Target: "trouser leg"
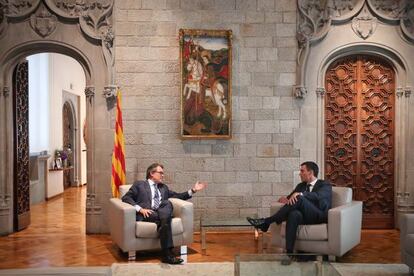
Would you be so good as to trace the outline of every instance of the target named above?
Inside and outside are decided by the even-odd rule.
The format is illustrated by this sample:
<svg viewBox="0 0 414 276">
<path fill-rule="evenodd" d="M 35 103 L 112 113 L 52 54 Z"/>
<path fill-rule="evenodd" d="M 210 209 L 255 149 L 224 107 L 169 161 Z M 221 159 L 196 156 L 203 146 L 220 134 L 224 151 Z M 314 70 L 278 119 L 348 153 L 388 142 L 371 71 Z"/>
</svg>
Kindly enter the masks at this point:
<svg viewBox="0 0 414 276">
<path fill-rule="evenodd" d="M 161 247 L 163 251 L 167 251 L 173 248 L 175 246 L 173 245 L 172 232 L 171 224 L 172 218 L 172 212 L 173 208 L 171 202 L 167 200 L 166 200 L 161 203 L 161 204 L 158 210 L 157 211 L 159 218 L 160 221 L 158 231 L 159 231 L 160 241 Z"/>
<path fill-rule="evenodd" d="M 160 244 L 163 253 L 168 255 L 173 247 L 172 230 L 171 226 L 172 216 L 173 207 L 170 201 L 166 200 L 163 200 L 160 205 L 158 209 L 153 212 L 149 217 L 144 219 L 144 221 L 153 222 L 157 224 L 157 229 L 159 234 Z"/>
<path fill-rule="evenodd" d="M 293 211 L 289 212 L 286 224 L 286 247 L 287 253 L 293 253 L 294 246 L 296 239 L 298 225 L 303 224 L 303 217 L 302 213 L 298 210 L 291 210 Z"/>
<path fill-rule="evenodd" d="M 309 224 L 320 223 L 323 217 L 323 212 L 318 209 L 314 204 L 304 197 L 300 196 L 294 205 L 290 205 L 286 204 L 277 212 L 273 215 L 267 218 L 265 218 L 265 222 L 269 224 L 275 222 L 279 224 L 287 220 L 290 212 L 294 210 L 297 210 L 301 212 L 303 216 L 303 224 Z"/>
</svg>

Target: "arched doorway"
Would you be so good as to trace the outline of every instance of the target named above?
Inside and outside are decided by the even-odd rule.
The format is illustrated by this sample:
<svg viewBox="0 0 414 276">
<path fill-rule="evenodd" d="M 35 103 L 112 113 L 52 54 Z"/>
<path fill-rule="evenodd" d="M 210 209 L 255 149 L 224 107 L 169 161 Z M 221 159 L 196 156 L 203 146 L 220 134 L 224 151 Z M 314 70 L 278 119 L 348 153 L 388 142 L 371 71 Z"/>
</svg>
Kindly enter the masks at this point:
<svg viewBox="0 0 414 276">
<path fill-rule="evenodd" d="M 325 178 L 331 181 L 334 185 L 352 187 L 355 199 L 363 201 L 363 228 L 394 228 L 394 175 L 395 163 L 394 159 L 395 143 L 395 75 L 394 70 L 390 64 L 381 58 L 367 55 L 353 55 L 338 60 L 332 63 L 326 72 L 325 83 L 326 94 L 325 103 Z"/>
<path fill-rule="evenodd" d="M 66 159 L 64 160 L 63 173 L 63 185 L 64 189 L 68 188 L 74 185 L 75 179 L 75 172 L 77 164 L 76 163 L 74 153 L 76 150 L 74 146 L 75 144 L 75 129 L 76 115 L 74 111 L 73 107 L 70 101 L 66 101 L 63 105 L 62 112 L 62 124 L 63 148 L 67 153 Z"/>
<path fill-rule="evenodd" d="M 94 182 L 97 177 L 101 178 L 100 182 L 110 182 L 110 164 L 102 166 L 100 160 L 104 160 L 110 155 L 111 149 L 104 141 L 95 138 L 95 133 L 97 129 L 106 134 L 114 133 L 109 124 L 109 113 L 104 97 L 95 97 L 95 91 L 100 94 L 115 94 L 116 87 L 113 83 L 113 48 L 112 16 L 113 0 L 104 1 L 101 5 L 87 5 L 81 2 L 70 5 L 61 5 L 51 1 L 32 0 L 27 1 L 21 5 L 7 2 L 2 6 L 1 15 L 3 19 L 0 23 L 0 106 L 0 164 L 0 236 L 13 232 L 13 225 L 14 217 L 20 215 L 15 206 L 27 206 L 16 201 L 14 195 L 18 189 L 13 187 L 15 166 L 13 162 L 14 142 L 13 134 L 15 130 L 13 119 L 13 89 L 12 80 L 13 70 L 20 61 L 27 56 L 39 53 L 52 52 L 68 55 L 78 61 L 84 69 L 86 80 L 86 119 L 88 143 L 87 148 L 87 178 L 86 215 L 86 233 L 103 233 L 108 231 L 104 218 L 103 207 L 110 195 L 110 186 L 97 189 Z M 23 208 L 23 212 L 29 212 L 28 208 Z M 95 164 L 97 159 L 99 164 Z"/>
</svg>

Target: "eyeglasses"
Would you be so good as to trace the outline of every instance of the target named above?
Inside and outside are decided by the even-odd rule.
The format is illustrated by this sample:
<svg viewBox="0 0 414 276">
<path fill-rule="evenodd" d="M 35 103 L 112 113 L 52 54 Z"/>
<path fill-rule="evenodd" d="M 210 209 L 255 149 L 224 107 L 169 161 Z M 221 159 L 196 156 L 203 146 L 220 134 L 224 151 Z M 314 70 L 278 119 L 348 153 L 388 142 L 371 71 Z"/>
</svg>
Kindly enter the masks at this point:
<svg viewBox="0 0 414 276">
<path fill-rule="evenodd" d="M 156 171 L 153 173 L 158 173 L 163 176 L 164 174 L 164 172 Z"/>
</svg>

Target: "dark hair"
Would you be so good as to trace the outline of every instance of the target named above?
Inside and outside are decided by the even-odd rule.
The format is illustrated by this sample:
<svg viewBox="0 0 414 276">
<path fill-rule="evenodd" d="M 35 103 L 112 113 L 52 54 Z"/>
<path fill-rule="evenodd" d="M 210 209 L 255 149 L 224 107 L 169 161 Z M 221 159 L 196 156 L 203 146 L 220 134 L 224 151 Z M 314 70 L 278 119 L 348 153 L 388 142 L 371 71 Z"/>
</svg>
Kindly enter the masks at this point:
<svg viewBox="0 0 414 276">
<path fill-rule="evenodd" d="M 306 161 L 301 164 L 301 166 L 306 166 L 307 169 L 313 171 L 313 175 L 316 177 L 318 176 L 319 170 L 318 165 L 314 162 L 310 161 Z"/>
<path fill-rule="evenodd" d="M 152 172 L 155 172 L 157 167 L 159 167 L 164 168 L 162 164 L 158 163 L 154 163 L 150 165 L 147 169 L 146 175 L 146 179 L 149 179 L 150 177 Z"/>
</svg>

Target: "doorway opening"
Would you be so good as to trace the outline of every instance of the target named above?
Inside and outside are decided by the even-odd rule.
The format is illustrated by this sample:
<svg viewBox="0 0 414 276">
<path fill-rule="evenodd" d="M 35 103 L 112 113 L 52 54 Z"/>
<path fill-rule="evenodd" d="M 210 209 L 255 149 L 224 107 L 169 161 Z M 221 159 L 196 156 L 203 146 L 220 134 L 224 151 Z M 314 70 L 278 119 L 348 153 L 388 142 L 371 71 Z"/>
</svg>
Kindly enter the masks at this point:
<svg viewBox="0 0 414 276">
<path fill-rule="evenodd" d="M 30 223 L 30 206 L 45 202 L 63 194 L 65 188 L 82 186 L 87 183 L 86 145 L 82 138 L 84 130 L 81 126 L 86 117 L 86 101 L 84 93 L 86 84 L 86 75 L 80 63 L 69 56 L 53 53 L 43 53 L 28 56 L 16 65 L 13 76 L 13 96 L 15 151 L 14 155 L 15 165 L 14 196 L 15 209 L 14 218 L 14 228 L 17 232 L 27 227 Z"/>
</svg>

